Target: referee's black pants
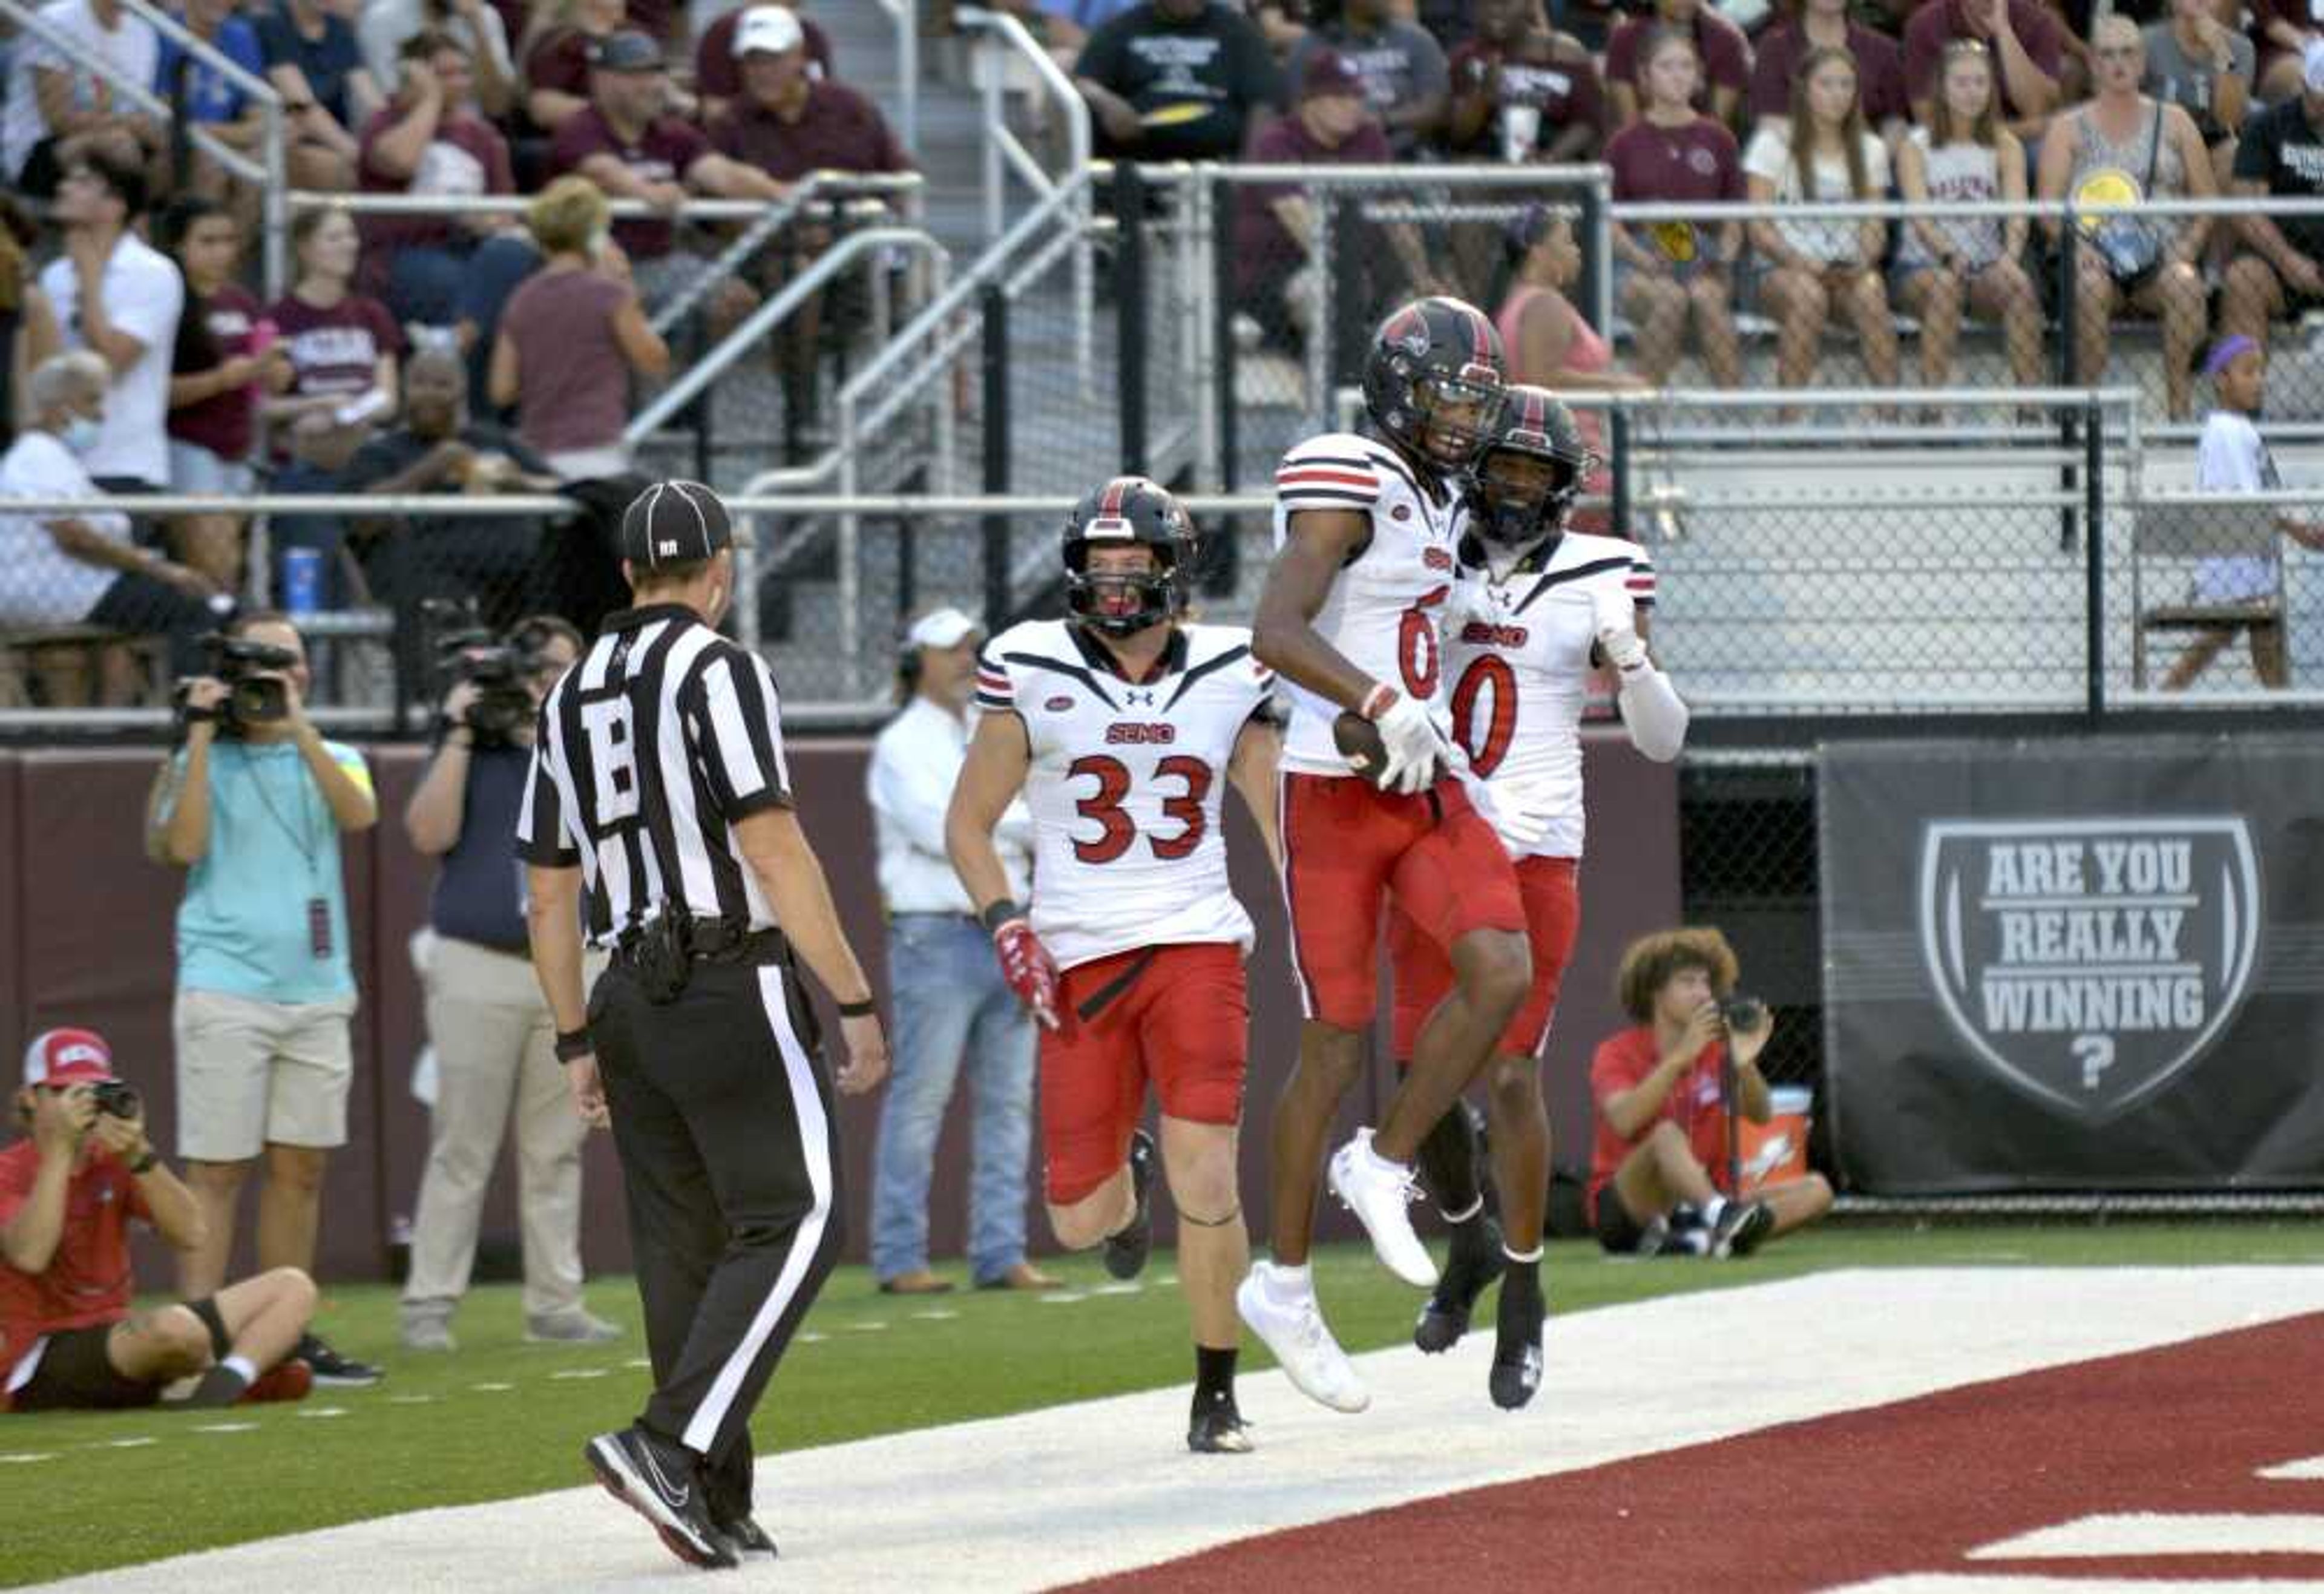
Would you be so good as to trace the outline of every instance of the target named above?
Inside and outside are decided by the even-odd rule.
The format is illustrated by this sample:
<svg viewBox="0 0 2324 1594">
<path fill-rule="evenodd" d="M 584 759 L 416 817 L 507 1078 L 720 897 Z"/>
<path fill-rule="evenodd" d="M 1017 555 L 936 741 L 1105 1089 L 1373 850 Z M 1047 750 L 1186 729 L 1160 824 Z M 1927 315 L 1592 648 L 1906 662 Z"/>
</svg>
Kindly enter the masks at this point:
<svg viewBox="0 0 2324 1594">
<path fill-rule="evenodd" d="M 696 963 L 686 992 L 667 1006 L 648 1002 L 634 975 L 617 960 L 598 981 L 591 999 L 591 1028 L 623 1175 L 632 1244 L 656 1388 L 640 1421 L 649 1431 L 700 1452 L 708 1503 L 722 1520 L 750 1509 L 752 1460 L 748 1422 L 781 1354 L 836 1260 L 842 1241 L 838 1140 L 831 1082 L 818 1053 L 817 1029 L 793 973 L 784 964 Z"/>
</svg>

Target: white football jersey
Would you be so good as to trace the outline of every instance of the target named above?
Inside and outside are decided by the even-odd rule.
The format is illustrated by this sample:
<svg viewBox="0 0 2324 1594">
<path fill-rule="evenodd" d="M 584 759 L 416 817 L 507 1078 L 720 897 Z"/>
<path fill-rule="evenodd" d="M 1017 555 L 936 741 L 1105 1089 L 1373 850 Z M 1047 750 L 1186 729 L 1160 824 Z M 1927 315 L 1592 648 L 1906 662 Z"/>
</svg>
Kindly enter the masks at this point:
<svg viewBox="0 0 2324 1594">
<path fill-rule="evenodd" d="M 1436 494 L 1423 487 L 1403 459 L 1380 442 L 1337 432 L 1312 438 L 1287 452 L 1278 470 L 1274 522 L 1275 547 L 1285 545 L 1292 515 L 1304 510 L 1356 510 L 1369 514 L 1371 530 L 1363 549 L 1340 571 L 1314 623 L 1315 631 L 1361 671 L 1434 707 L 1444 702 L 1441 617 L 1456 579 L 1455 550 L 1467 517 L 1459 494 L 1448 488 Z M 1292 713 L 1282 763 L 1286 771 L 1345 778 L 1354 774 L 1333 741 L 1332 725 L 1341 706 L 1285 681 Z"/>
<path fill-rule="evenodd" d="M 1592 667 L 1591 660 L 1600 594 L 1649 611 L 1655 599 L 1655 574 L 1647 552 L 1628 539 L 1567 531 L 1543 561 L 1533 554 L 1498 581 L 1485 563 L 1486 551 L 1473 537 L 1462 545 L 1461 585 L 1446 617 L 1446 659 L 1453 733 L 1489 794 L 1514 780 L 1526 783 L 1533 808 L 1547 800 L 1554 809 L 1549 829 L 1524 855 L 1580 857 L 1583 844 L 1582 759 L 1579 735 Z"/>
<path fill-rule="evenodd" d="M 1253 923 L 1231 890 L 1221 816 L 1230 760 L 1239 735 L 1274 691 L 1275 676 L 1252 658 L 1247 629 L 1182 624 L 1151 681 L 1133 685 L 1119 675 L 1102 644 L 1071 622 L 1020 622 L 988 642 L 980 660 L 976 699 L 985 710 L 1015 712 L 1026 726 L 1032 758 L 1026 790 L 1036 832 L 1030 924 L 1062 969 L 1128 950 L 1174 944 L 1232 942 L 1248 952 L 1254 939 Z"/>
</svg>

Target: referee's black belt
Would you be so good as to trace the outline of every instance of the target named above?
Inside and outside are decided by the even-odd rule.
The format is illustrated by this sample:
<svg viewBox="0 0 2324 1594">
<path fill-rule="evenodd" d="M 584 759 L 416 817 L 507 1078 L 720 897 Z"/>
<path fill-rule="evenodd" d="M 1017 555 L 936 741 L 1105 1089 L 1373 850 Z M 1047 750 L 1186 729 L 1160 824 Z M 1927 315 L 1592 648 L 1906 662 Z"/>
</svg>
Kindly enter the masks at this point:
<svg viewBox="0 0 2324 1594">
<path fill-rule="evenodd" d="M 687 937 L 691 961 L 706 963 L 758 965 L 789 963 L 790 956 L 787 940 L 779 927 L 752 928 L 724 920 L 698 918 L 693 920 Z M 612 955 L 616 962 L 633 963 L 649 931 L 643 928 L 626 933 L 616 944 Z"/>
</svg>

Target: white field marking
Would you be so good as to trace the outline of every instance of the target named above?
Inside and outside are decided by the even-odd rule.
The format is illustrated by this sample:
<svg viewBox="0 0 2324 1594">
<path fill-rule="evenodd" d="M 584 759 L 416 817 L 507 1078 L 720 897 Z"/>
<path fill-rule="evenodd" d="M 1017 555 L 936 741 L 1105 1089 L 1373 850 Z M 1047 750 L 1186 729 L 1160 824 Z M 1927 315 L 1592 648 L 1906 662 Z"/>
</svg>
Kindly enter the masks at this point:
<svg viewBox="0 0 2324 1594">
<path fill-rule="evenodd" d="M 2259 1470 L 2255 1475 L 2262 1479 L 2295 1481 L 2324 1480 L 2324 1456 L 2314 1456 Z"/>
<path fill-rule="evenodd" d="M 1226 1466 L 1185 1451 L 1185 1386 L 767 1457 L 756 1480 L 761 1520 L 783 1542 L 783 1560 L 762 1575 L 784 1594 L 922 1587 L 956 1594 L 1012 1594 L 1148 1565 L 1245 1537 L 1524 1478 L 1583 1469 L 2018 1374 L 2161 1346 L 2324 1308 L 2324 1268 L 2200 1268 L 1857 1269 L 1564 1314 L 1549 1322 L 1545 1389 L 1524 1414 L 1496 1414 L 1484 1394 L 1492 1336 L 1475 1332 L 1444 1356 L 1422 1357 L 1405 1345 L 1356 1358 L 1374 1405 L 1354 1418 L 1310 1404 L 1273 1370 L 1250 1369 L 1239 1384 L 1241 1409 L 1256 1422 L 1259 1454 Z M 677 1571 L 654 1536 L 593 1485 L 533 1497 L 386 1517 L 93 1575 L 62 1586 L 75 1594 L 293 1594 L 327 1581 L 333 1594 L 561 1594 L 576 1587 L 668 1594 Z M 815 1401 L 818 1384 L 804 1366 L 786 1376 L 782 1400 Z"/>
<path fill-rule="evenodd" d="M 874 1320 L 850 1323 L 845 1326 L 852 1331 L 862 1332 L 885 1331 L 889 1325 L 885 1321 Z"/>
<path fill-rule="evenodd" d="M 157 1438 L 150 1436 L 133 1436 L 105 1441 L 93 1448 L 131 1449 L 157 1445 L 160 1442 Z"/>
<path fill-rule="evenodd" d="M 1112 1282 L 1092 1288 L 1088 1293 L 1096 1296 L 1110 1296 L 1136 1295 L 1143 1293 L 1143 1285 L 1133 1280 Z"/>
<path fill-rule="evenodd" d="M 1176 1286 L 1179 1281 L 1177 1276 L 1174 1273 L 1165 1273 L 1157 1276 L 1153 1283 L 1160 1286 Z"/>
<path fill-rule="evenodd" d="M 1041 1293 L 1034 1298 L 1041 1304 L 1078 1304 L 1090 1298 L 1087 1293 L 1066 1290 Z"/>
<path fill-rule="evenodd" d="M 347 1408 L 330 1406 L 317 1407 L 301 1407 L 295 1414 L 299 1418 L 307 1420 L 333 1419 L 347 1414 Z"/>
<path fill-rule="evenodd" d="M 398 1394 L 386 1396 L 388 1404 L 412 1405 L 437 1403 L 442 1397 L 430 1394 Z"/>
<path fill-rule="evenodd" d="M 57 1452 L 15 1452 L 12 1453 L 0 1453 L 0 1464 L 36 1464 L 57 1459 Z"/>
<path fill-rule="evenodd" d="M 210 1433 L 235 1433 L 254 1431 L 261 1425 L 254 1422 L 220 1422 L 196 1425 L 192 1432 Z"/>
<path fill-rule="evenodd" d="M 2180 1577 L 2167 1580 L 2142 1578 L 2061 1577 L 1987 1572 L 1932 1573 L 1885 1577 L 1849 1585 L 1828 1594 L 2303 1594 L 2324 1587 L 2314 1580 L 2255 1578 L 2209 1580 Z"/>
<path fill-rule="evenodd" d="M 2324 1554 L 2324 1516 L 2289 1514 L 2210 1514 L 2124 1513 L 2090 1515 L 1970 1550 L 1968 1559 L 2087 1558 L 2258 1554 Z"/>
<path fill-rule="evenodd" d="M 795 1342 L 807 1343 L 822 1342 L 828 1338 L 827 1334 L 818 1331 L 808 1331 L 800 1332 L 795 1336 Z"/>
<path fill-rule="evenodd" d="M 634 1369 L 650 1369 L 651 1365 L 650 1359 L 644 1358 L 633 1358 L 625 1362 L 625 1367 Z"/>
<path fill-rule="evenodd" d="M 481 1382 L 471 1386 L 472 1390 L 478 1392 L 505 1392 L 513 1390 L 516 1387 L 513 1383 L 503 1382 Z"/>
<path fill-rule="evenodd" d="M 960 1313 L 956 1311 L 946 1309 L 928 1309 L 915 1312 L 910 1314 L 913 1318 L 923 1321 L 936 1322 L 954 1320 L 959 1317 Z"/>
<path fill-rule="evenodd" d="M 604 1368 L 583 1368 L 559 1370 L 549 1375 L 552 1380 L 584 1380 L 599 1378 L 608 1376 L 614 1369 Z"/>
</svg>

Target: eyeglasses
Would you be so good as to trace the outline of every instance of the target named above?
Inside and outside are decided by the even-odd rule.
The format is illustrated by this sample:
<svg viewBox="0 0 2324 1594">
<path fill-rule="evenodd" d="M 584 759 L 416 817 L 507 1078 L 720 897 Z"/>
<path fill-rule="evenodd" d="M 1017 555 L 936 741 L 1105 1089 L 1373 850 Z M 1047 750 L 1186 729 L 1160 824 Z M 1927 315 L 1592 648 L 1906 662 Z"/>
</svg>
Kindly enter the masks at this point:
<svg viewBox="0 0 2324 1594">
<path fill-rule="evenodd" d="M 2096 58 L 2102 60 L 2135 60 L 2144 54 L 2144 45 L 2122 45 L 2098 48 L 2092 51 Z"/>
</svg>

